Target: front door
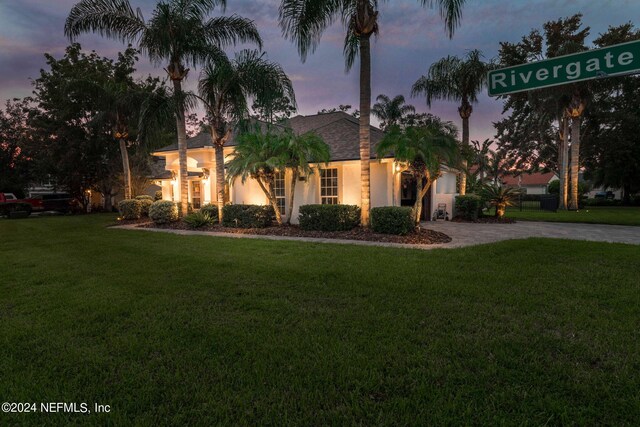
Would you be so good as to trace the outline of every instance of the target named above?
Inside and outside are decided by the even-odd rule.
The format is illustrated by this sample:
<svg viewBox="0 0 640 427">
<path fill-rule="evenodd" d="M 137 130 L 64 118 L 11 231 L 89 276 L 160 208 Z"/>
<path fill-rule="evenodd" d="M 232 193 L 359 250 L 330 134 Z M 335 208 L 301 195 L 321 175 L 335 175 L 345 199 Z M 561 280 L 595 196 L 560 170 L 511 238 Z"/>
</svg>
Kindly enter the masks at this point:
<svg viewBox="0 0 640 427">
<path fill-rule="evenodd" d="M 201 207 L 201 182 L 199 181 L 191 181 L 192 186 L 191 190 L 192 206 L 195 209 L 200 209 Z"/>
<path fill-rule="evenodd" d="M 404 172 L 401 175 L 401 206 L 413 207 L 415 204 L 417 196 L 417 181 L 410 173 Z M 422 201 L 421 221 L 429 221 L 431 217 L 430 215 L 431 201 L 431 191 L 428 191 Z M 422 181 L 425 183 L 426 179 Z"/>
</svg>

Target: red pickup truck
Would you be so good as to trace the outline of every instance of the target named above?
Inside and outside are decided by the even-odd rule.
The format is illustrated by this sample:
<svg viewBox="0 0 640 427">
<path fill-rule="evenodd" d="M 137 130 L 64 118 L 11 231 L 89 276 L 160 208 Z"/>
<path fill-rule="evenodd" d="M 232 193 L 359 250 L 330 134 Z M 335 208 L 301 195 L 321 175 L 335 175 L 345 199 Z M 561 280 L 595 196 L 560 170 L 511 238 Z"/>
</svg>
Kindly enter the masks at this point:
<svg viewBox="0 0 640 427">
<path fill-rule="evenodd" d="M 32 206 L 32 210 L 43 210 L 43 200 L 35 198 L 19 199 L 12 193 L 0 193 L 0 203 L 26 203 Z"/>
</svg>

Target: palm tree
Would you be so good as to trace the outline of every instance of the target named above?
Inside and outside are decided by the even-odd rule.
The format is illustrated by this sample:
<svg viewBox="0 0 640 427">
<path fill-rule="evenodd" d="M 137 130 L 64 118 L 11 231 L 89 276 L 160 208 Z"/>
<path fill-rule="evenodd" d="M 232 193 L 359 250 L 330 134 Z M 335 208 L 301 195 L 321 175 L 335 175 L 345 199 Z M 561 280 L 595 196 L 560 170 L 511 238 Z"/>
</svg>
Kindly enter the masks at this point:
<svg viewBox="0 0 640 427">
<path fill-rule="evenodd" d="M 443 164 L 455 165 L 459 154 L 459 148 L 454 134 L 439 126 L 432 124 L 424 127 L 408 127 L 403 129 L 398 126 L 392 126 L 377 148 L 378 157 L 381 158 L 388 154 L 393 153 L 395 160 L 405 164 L 406 170 L 410 172 L 417 181 L 417 197 L 414 207 L 415 223 L 419 225 L 422 207 L 422 201 L 433 181 L 441 175 L 441 168 Z"/>
<path fill-rule="evenodd" d="M 285 168 L 282 150 L 281 136 L 269 130 L 265 132 L 256 130 L 241 134 L 238 138 L 238 142 L 234 149 L 234 154 L 232 159 L 226 163 L 227 173 L 227 180 L 231 183 L 237 178 L 241 178 L 243 183 L 250 178 L 257 182 L 275 211 L 277 224 L 282 225 L 282 219 L 275 192 L 275 181 L 276 173 Z"/>
<path fill-rule="evenodd" d="M 513 206 L 515 200 L 521 193 L 520 189 L 501 186 L 494 184 L 488 184 L 483 187 L 481 193 L 483 198 L 490 203 L 490 205 L 495 207 L 495 216 L 499 218 L 503 217 L 507 207 L 509 206 Z"/>
<path fill-rule="evenodd" d="M 346 31 L 343 52 L 345 56 L 347 72 L 351 68 L 359 54 L 360 62 L 360 96 L 359 139 L 361 170 L 361 224 L 367 226 L 369 222 L 370 200 L 370 121 L 371 95 L 371 73 L 370 40 L 371 36 L 378 33 L 378 0 L 282 0 L 279 12 L 280 23 L 285 37 L 296 43 L 301 59 L 305 60 L 308 53 L 314 51 L 318 45 L 323 32 L 337 19 L 341 19 Z M 447 32 L 450 38 L 460 21 L 462 7 L 466 0 L 418 0 L 422 6 L 438 6 L 440 14 L 444 19 Z"/>
<path fill-rule="evenodd" d="M 292 170 L 291 179 L 289 206 L 289 214 L 287 217 L 287 224 L 290 224 L 293 212 L 296 183 L 300 177 L 307 177 L 315 171 L 312 164 L 323 163 L 328 163 L 330 159 L 330 151 L 329 147 L 322 138 L 311 132 L 300 135 L 297 135 L 291 132 L 286 132 L 282 137 L 284 161 L 285 167 Z"/>
<path fill-rule="evenodd" d="M 412 87 L 412 95 L 425 94 L 427 106 L 431 107 L 432 101 L 436 99 L 460 102 L 458 110 L 462 121 L 462 144 L 466 147 L 469 143 L 469 118 L 473 110 L 472 104 L 478 101 L 477 96 L 486 85 L 488 71 L 492 68 L 492 64 L 482 61 L 482 53 L 478 50 L 470 50 L 464 58 L 450 56 L 443 58 L 430 66 L 427 74 L 419 78 Z M 460 173 L 460 194 L 464 195 L 466 191 L 466 173 Z M 461 167 L 466 168 L 466 161 Z"/>
<path fill-rule="evenodd" d="M 578 210 L 579 206 L 579 161 L 580 139 L 580 134 L 581 118 L 584 111 L 586 102 L 585 97 L 579 90 L 576 90 L 568 107 L 566 112 L 567 116 L 571 118 L 571 138 L 570 169 L 571 195 L 568 208 L 574 210 Z"/>
<path fill-rule="evenodd" d="M 371 111 L 381 122 L 380 126 L 382 130 L 386 130 L 390 126 L 399 124 L 400 120 L 408 114 L 415 113 L 415 107 L 412 105 L 405 105 L 405 99 L 403 95 L 398 95 L 391 99 L 387 96 L 381 93 L 376 99 L 377 102 L 374 104 Z"/>
<path fill-rule="evenodd" d="M 223 147 L 234 131 L 234 125 L 249 117 L 247 98 L 253 97 L 264 106 L 286 97 L 290 100 L 291 105 L 295 106 L 295 96 L 291 82 L 280 65 L 269 61 L 263 55 L 254 50 L 243 50 L 235 56 L 233 60 L 218 55 L 207 62 L 205 67 L 200 76 L 199 87 L 200 97 L 206 108 L 208 125 L 215 151 L 217 204 L 220 224 L 223 220 L 224 193 L 224 160 Z"/>
<path fill-rule="evenodd" d="M 180 171 L 179 177 L 180 187 L 181 211 L 186 213 L 188 209 L 188 185 L 186 129 L 184 107 L 179 106 L 183 99 L 182 83 L 189 71 L 188 65 L 196 66 L 212 55 L 220 54 L 223 47 L 241 42 L 255 43 L 261 47 L 261 40 L 256 27 L 252 21 L 238 16 L 207 18 L 215 7 L 220 5 L 224 10 L 227 0 L 169 0 L 158 3 L 152 13 L 151 19 L 145 20 L 139 8 L 135 11 L 128 0 L 82 0 L 71 8 L 65 24 L 65 34 L 72 40 L 85 32 L 97 32 L 103 36 L 131 43 L 148 56 L 153 63 L 169 62 L 165 70 L 173 83 L 174 95 L 179 104 L 175 115 L 177 131 Z"/>
</svg>

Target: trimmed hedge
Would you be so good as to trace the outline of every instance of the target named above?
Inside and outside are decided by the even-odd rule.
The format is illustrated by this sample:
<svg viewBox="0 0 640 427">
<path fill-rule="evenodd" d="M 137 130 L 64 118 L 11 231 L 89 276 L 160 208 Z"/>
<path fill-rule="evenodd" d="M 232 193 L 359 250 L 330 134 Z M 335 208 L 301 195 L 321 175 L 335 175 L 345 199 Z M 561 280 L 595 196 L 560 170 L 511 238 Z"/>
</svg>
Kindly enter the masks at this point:
<svg viewBox="0 0 640 427">
<path fill-rule="evenodd" d="M 142 203 L 140 200 L 132 199 L 126 199 L 118 202 L 118 209 L 123 219 L 132 220 L 139 219 L 142 214 Z"/>
<path fill-rule="evenodd" d="M 154 197 L 154 201 L 158 201 L 163 199 L 162 190 L 158 190 L 157 192 L 156 190 Z"/>
<path fill-rule="evenodd" d="M 379 233 L 401 235 L 405 235 L 410 233 L 415 230 L 415 222 L 412 208 L 408 207 L 389 206 L 387 207 L 377 207 L 371 209 L 371 226 L 372 230 Z"/>
<path fill-rule="evenodd" d="M 151 205 L 154 201 L 153 197 L 146 195 L 140 195 L 135 197 L 135 199 L 139 201 L 141 204 L 141 215 L 147 217 L 149 213 L 149 209 Z"/>
<path fill-rule="evenodd" d="M 359 206 L 338 204 L 332 205 L 312 204 L 310 205 L 302 205 L 299 209 L 299 225 L 303 230 L 324 231 L 345 231 L 353 229 L 359 225 L 361 211 Z"/>
<path fill-rule="evenodd" d="M 150 206 L 149 211 L 149 218 L 157 224 L 162 224 L 176 221 L 179 219 L 178 212 L 178 208 L 176 204 L 171 201 L 160 200 L 155 202 Z"/>
<path fill-rule="evenodd" d="M 211 204 L 206 204 L 201 207 L 200 212 L 205 213 L 207 213 L 216 223 L 218 220 L 218 209 L 217 205 Z"/>
<path fill-rule="evenodd" d="M 270 226 L 275 215 L 273 207 L 269 205 L 239 205 L 226 205 L 223 209 L 223 226 L 237 228 L 264 228 Z"/>
<path fill-rule="evenodd" d="M 473 194 L 468 194 L 466 195 L 460 195 L 455 197 L 455 210 L 456 216 L 462 217 L 464 219 L 473 221 L 477 219 L 480 214 L 481 216 L 482 204 L 482 199 L 480 196 Z"/>
</svg>

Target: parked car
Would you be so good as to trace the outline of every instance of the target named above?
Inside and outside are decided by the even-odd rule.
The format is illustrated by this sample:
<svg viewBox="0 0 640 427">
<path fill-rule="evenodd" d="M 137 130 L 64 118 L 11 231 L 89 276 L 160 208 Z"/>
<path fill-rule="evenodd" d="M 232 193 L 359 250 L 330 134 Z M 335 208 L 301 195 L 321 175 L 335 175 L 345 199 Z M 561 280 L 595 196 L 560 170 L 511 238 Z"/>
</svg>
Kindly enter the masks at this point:
<svg viewBox="0 0 640 427">
<path fill-rule="evenodd" d="M 615 196 L 613 192 L 611 191 L 599 191 L 601 192 L 597 192 L 594 197 L 595 199 L 599 199 L 614 200 L 615 198 Z"/>
<path fill-rule="evenodd" d="M 13 193 L 0 193 L 0 203 L 26 203 L 31 205 L 32 210 L 37 211 L 43 209 L 42 200 L 35 198 L 18 199 Z"/>
<path fill-rule="evenodd" d="M 0 193 L 0 216 L 6 216 L 10 218 L 21 218 L 28 217 L 31 213 L 33 209 L 33 205 L 27 201 L 30 199 L 19 199 L 12 193 Z"/>
<path fill-rule="evenodd" d="M 72 199 L 70 195 L 66 193 L 56 193 L 54 194 L 47 194 L 36 196 L 36 197 L 40 202 L 43 211 L 54 211 L 66 213 L 71 210 L 71 203 Z"/>
</svg>

